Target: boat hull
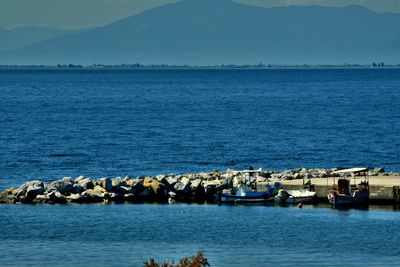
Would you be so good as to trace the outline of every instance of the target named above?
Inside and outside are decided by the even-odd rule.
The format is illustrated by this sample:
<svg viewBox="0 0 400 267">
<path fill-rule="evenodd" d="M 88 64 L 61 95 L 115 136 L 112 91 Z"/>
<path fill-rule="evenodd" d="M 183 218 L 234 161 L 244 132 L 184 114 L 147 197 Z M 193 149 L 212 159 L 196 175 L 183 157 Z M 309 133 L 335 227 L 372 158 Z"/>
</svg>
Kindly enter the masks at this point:
<svg viewBox="0 0 400 267">
<path fill-rule="evenodd" d="M 311 196 L 313 197 L 290 197 L 285 200 L 286 203 L 289 204 L 296 204 L 300 203 L 307 204 L 315 203 L 316 199 L 316 196 Z"/>
<path fill-rule="evenodd" d="M 270 194 L 266 193 L 258 194 L 255 192 L 252 194 L 247 193 L 244 195 L 237 195 L 222 193 L 219 196 L 219 201 L 222 203 L 253 203 L 268 202 L 273 200 L 273 199 Z"/>
<path fill-rule="evenodd" d="M 315 192 L 313 192 L 305 190 L 291 190 L 289 191 L 281 190 L 275 198 L 275 202 L 280 205 L 289 204 L 299 204 L 297 203 L 310 204 L 315 203 L 316 201 L 317 196 Z"/>
<path fill-rule="evenodd" d="M 358 194 L 353 196 L 349 195 L 345 195 L 330 193 L 328 195 L 328 199 L 330 204 L 335 207 L 361 207 L 368 206 L 369 202 L 369 193 L 367 192 L 362 192 Z"/>
</svg>

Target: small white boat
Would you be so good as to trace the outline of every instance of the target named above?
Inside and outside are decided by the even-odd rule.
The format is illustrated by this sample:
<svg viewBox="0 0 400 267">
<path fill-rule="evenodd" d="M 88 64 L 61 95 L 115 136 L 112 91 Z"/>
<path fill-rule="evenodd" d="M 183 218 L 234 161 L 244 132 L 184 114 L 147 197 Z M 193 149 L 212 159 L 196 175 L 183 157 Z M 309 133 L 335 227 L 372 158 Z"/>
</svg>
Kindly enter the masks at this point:
<svg viewBox="0 0 400 267">
<path fill-rule="evenodd" d="M 275 197 L 275 202 L 278 204 L 293 204 L 304 203 L 302 204 L 310 203 L 314 203 L 316 200 L 317 196 L 316 192 L 313 192 L 306 189 L 296 190 L 285 190 L 281 189 Z"/>
</svg>

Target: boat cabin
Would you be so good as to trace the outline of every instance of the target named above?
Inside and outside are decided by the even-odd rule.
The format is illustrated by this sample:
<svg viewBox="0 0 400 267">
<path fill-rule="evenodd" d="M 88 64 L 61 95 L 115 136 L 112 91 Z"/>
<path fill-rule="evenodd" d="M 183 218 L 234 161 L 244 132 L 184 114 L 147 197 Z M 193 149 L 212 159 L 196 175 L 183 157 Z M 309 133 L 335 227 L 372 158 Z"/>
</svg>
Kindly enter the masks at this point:
<svg viewBox="0 0 400 267">
<path fill-rule="evenodd" d="M 333 186 L 327 195 L 330 203 L 334 206 L 363 206 L 368 204 L 369 198 L 369 185 L 368 168 L 352 168 L 350 169 L 339 170 L 331 173 L 334 174 L 343 174 L 338 180 L 337 184 L 335 184 L 335 180 Z M 360 179 L 364 178 L 358 185 L 355 179 Z M 352 185 L 350 178 L 354 178 L 354 182 Z"/>
<path fill-rule="evenodd" d="M 369 183 L 368 169 L 366 168 L 352 168 L 348 169 L 345 169 L 332 172 L 332 174 L 342 174 L 345 176 L 338 179 L 337 186 L 337 190 L 339 194 L 348 195 L 350 195 L 355 191 L 366 188 L 368 187 Z M 360 179 L 361 177 L 362 181 L 358 184 L 357 183 L 357 179 Z M 353 179 L 353 183 L 352 185 L 350 179 L 352 178 Z M 335 180 L 334 183 L 335 185 Z"/>
</svg>

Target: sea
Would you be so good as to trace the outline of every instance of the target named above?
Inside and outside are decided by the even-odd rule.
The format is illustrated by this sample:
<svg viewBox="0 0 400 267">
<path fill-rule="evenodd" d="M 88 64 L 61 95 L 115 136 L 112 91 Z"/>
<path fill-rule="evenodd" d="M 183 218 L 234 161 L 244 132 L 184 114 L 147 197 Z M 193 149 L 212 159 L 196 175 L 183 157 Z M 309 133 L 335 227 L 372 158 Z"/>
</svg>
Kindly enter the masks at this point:
<svg viewBox="0 0 400 267">
<path fill-rule="evenodd" d="M 174 173 L 192 173 L 231 169 L 262 168 L 266 170 L 285 170 L 299 168 L 383 167 L 386 171 L 400 171 L 400 69 L 392 68 L 194 69 L 42 69 L 0 69 L 0 190 L 18 186 L 27 180 L 38 179 L 46 181 L 83 175 L 94 178 L 124 176 L 141 176 Z M 399 266 L 400 258 L 400 214 L 395 206 L 372 206 L 364 210 L 335 210 L 327 206 L 281 207 L 258 205 L 221 206 L 210 204 L 134 204 L 114 205 L 0 205 L 0 266 L 140 266 L 151 257 L 161 261 L 166 260 L 178 262 L 180 258 L 204 251 L 212 266 Z"/>
</svg>

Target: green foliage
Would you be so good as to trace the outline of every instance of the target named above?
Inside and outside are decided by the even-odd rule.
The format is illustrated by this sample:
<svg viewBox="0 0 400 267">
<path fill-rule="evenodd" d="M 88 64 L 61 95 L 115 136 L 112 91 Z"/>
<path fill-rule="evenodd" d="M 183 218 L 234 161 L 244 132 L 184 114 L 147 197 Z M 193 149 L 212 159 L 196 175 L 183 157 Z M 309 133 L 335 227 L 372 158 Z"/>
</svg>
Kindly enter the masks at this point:
<svg viewBox="0 0 400 267">
<path fill-rule="evenodd" d="M 172 263 L 165 262 L 161 264 L 155 262 L 154 258 L 150 258 L 150 262 L 145 261 L 147 262 L 144 263 L 144 267 L 201 267 L 210 266 L 208 262 L 208 259 L 204 256 L 204 252 L 203 251 L 199 251 L 195 256 L 187 257 L 184 258 L 180 260 L 178 264 L 174 265 L 173 261 Z"/>
</svg>

